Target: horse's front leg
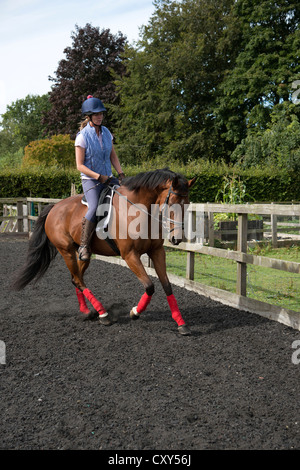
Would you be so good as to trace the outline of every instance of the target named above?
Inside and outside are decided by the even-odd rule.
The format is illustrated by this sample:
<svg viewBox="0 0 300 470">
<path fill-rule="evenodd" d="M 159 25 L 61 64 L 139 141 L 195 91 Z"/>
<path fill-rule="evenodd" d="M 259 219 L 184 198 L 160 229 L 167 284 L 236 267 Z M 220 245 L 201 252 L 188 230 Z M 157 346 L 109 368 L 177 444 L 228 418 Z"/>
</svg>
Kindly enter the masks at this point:
<svg viewBox="0 0 300 470">
<path fill-rule="evenodd" d="M 172 288 L 167 275 L 166 268 L 166 258 L 164 248 L 162 245 L 161 247 L 152 250 L 149 255 L 152 260 L 157 274 L 165 292 L 167 299 L 171 312 L 173 320 L 177 322 L 178 328 L 178 332 L 183 335 L 190 335 L 191 333 L 182 316 L 178 306 L 177 301 L 172 291 Z"/>
<path fill-rule="evenodd" d="M 133 307 L 130 313 L 130 317 L 134 320 L 139 318 L 140 314 L 145 311 L 151 300 L 152 296 L 154 292 L 154 287 L 153 283 L 150 278 L 146 272 L 144 267 L 140 259 L 139 254 L 132 250 L 128 255 L 124 256 L 124 259 L 131 270 L 137 277 L 141 282 L 145 288 L 145 292 L 142 296 L 137 306 Z"/>
</svg>

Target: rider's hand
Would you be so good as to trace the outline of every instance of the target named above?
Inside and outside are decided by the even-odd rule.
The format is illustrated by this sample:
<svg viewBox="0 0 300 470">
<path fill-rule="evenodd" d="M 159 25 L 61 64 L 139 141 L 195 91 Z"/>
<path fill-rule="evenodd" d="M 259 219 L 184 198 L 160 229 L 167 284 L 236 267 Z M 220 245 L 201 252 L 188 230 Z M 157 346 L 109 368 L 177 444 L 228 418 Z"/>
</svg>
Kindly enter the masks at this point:
<svg viewBox="0 0 300 470">
<path fill-rule="evenodd" d="M 123 179 L 125 178 L 125 174 L 122 172 L 118 174 L 119 183 L 121 184 Z"/>
<path fill-rule="evenodd" d="M 97 177 L 97 181 L 99 181 L 101 183 L 106 183 L 109 179 L 110 177 L 106 175 L 99 174 L 98 179 Z"/>
</svg>

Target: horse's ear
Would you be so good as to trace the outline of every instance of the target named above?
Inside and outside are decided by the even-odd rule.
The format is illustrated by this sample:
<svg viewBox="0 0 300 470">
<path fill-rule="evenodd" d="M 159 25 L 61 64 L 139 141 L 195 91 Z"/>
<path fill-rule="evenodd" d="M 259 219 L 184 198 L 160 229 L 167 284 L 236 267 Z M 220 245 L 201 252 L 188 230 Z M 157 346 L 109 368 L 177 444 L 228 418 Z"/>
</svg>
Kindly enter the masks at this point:
<svg viewBox="0 0 300 470">
<path fill-rule="evenodd" d="M 189 189 L 191 189 L 195 183 L 198 178 L 198 176 L 195 176 L 195 177 L 188 181 L 188 185 Z"/>
</svg>

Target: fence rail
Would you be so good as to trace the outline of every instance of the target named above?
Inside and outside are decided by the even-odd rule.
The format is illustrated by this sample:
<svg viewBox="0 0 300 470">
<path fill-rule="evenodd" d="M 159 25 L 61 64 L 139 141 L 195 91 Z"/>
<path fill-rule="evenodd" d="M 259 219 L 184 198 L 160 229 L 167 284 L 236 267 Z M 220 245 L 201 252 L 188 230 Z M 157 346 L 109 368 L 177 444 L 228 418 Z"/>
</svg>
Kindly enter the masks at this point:
<svg viewBox="0 0 300 470">
<path fill-rule="evenodd" d="M 191 203 L 188 212 L 186 241 L 174 248 L 186 252 L 186 278 L 170 275 L 170 279 L 177 284 L 238 308 L 256 313 L 285 324 L 294 328 L 300 330 L 300 313 L 274 305 L 256 300 L 247 297 L 247 265 L 255 265 L 292 273 L 300 274 L 300 263 L 250 254 L 247 252 L 248 244 L 247 238 L 248 234 L 248 215 L 271 216 L 272 243 L 274 247 L 278 245 L 278 216 L 289 216 L 299 220 L 295 224 L 298 229 L 300 213 L 300 204 L 238 204 L 234 205 L 222 204 L 199 204 Z M 227 291 L 198 283 L 194 281 L 195 265 L 195 253 L 199 253 L 232 260 L 237 264 L 236 279 L 236 294 Z M 32 223 L 38 218 L 43 204 L 56 203 L 61 199 L 36 198 L 6 198 L 0 200 L 0 205 L 11 205 L 16 207 L 15 215 L 4 215 L 0 216 L 0 222 L 14 219 L 17 223 L 16 228 L 17 232 L 25 234 L 30 232 Z M 214 213 L 225 213 L 236 214 L 237 220 L 237 242 L 236 249 L 229 249 L 217 248 L 213 246 L 215 236 Z M 202 233 L 200 239 L 196 229 L 197 218 L 203 222 L 206 218 L 208 222 L 208 234 Z M 150 262 L 147 258 L 144 265 L 150 274 L 156 275 Z M 96 256 L 107 261 L 124 264 L 123 260 Z M 175 247 L 166 240 L 165 247 Z M 27 233 L 24 227 L 26 221 L 28 226 Z"/>
</svg>

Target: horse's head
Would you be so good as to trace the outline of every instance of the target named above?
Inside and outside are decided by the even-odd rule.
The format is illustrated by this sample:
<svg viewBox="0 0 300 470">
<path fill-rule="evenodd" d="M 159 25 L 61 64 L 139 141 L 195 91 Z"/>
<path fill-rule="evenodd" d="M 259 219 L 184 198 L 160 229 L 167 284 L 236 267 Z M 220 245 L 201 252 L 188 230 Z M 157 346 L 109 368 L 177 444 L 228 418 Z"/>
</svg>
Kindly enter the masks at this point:
<svg viewBox="0 0 300 470">
<path fill-rule="evenodd" d="M 163 203 L 161 211 L 162 215 L 162 220 L 164 229 L 167 230 L 167 236 L 169 240 L 173 245 L 177 245 L 183 240 L 184 228 L 184 219 L 185 211 L 190 203 L 189 198 L 189 191 L 195 183 L 197 179 L 197 176 L 190 180 L 186 180 L 186 179 L 177 175 L 168 182 L 168 187 L 163 191 L 161 199 Z"/>
</svg>

